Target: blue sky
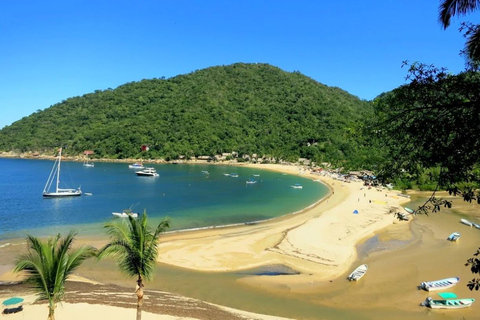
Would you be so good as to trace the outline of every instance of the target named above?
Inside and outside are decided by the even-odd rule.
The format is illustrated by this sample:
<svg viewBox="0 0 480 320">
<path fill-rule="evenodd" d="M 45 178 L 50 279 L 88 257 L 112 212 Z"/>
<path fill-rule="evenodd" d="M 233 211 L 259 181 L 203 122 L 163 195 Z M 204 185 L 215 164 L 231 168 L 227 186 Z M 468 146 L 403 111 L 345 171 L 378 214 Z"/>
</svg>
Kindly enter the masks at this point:
<svg viewBox="0 0 480 320">
<path fill-rule="evenodd" d="M 459 21 L 472 21 L 475 15 L 454 19 L 452 26 L 444 32 L 438 21 L 438 0 L 423 0 L 303 1 L 197 0 L 155 1 L 151 0 L 59 1 L 25 1 L 3 0 L 0 11 L 0 128 L 70 97 L 118 86 L 125 83 L 145 79 L 176 76 L 212 66 L 236 63 L 267 63 L 288 71 L 298 71 L 326 85 L 339 87 L 362 99 L 370 100 L 381 93 L 395 88 L 405 83 L 406 70 L 400 67 L 403 60 L 416 61 L 446 67 L 456 74 L 464 69 L 464 59 L 458 55 L 464 44 L 464 39 L 458 31 Z"/>
</svg>

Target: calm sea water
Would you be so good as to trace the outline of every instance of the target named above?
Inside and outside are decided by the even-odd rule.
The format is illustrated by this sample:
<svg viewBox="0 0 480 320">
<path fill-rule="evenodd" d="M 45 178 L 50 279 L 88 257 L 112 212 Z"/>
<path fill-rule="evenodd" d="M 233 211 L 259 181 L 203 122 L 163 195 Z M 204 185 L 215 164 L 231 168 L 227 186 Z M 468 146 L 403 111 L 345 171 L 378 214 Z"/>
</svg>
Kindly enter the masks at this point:
<svg viewBox="0 0 480 320">
<path fill-rule="evenodd" d="M 49 235 L 59 232 L 64 232 L 73 228 L 84 234 L 92 234 L 101 233 L 101 225 L 112 217 L 112 212 L 128 208 L 140 213 L 146 210 L 153 223 L 166 216 L 171 218 L 173 230 L 242 223 L 273 218 L 300 210 L 314 203 L 327 194 L 327 189 L 324 185 L 305 178 L 273 172 L 238 167 L 209 165 L 153 165 L 161 177 L 139 177 L 124 163 L 96 163 L 94 168 L 84 167 L 82 163 L 62 161 L 61 179 L 63 186 L 75 188 L 81 185 L 83 192 L 93 194 L 70 198 L 44 199 L 41 195 L 54 161 L 44 160 L 0 159 L 0 239 L 23 237 L 27 233 L 38 235 Z M 303 185 L 303 189 L 296 189 L 289 187 L 297 182 Z M 245 184 L 254 175 L 257 184 Z M 228 173 L 238 173 L 238 178 L 224 176 Z"/>
</svg>

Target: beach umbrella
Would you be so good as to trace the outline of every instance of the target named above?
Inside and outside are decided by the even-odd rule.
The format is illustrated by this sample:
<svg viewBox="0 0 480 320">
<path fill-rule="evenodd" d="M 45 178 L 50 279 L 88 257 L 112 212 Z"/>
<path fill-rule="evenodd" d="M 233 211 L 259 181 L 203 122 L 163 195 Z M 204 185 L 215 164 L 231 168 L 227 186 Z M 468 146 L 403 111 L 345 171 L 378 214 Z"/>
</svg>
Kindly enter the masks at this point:
<svg viewBox="0 0 480 320">
<path fill-rule="evenodd" d="M 358 214 L 359 213 L 358 210 L 354 210 L 353 213 L 354 214 Z"/>
<path fill-rule="evenodd" d="M 17 297 L 13 297 L 3 301 L 2 304 L 5 306 L 10 306 L 18 304 L 23 302 L 25 300 L 22 298 Z"/>
</svg>

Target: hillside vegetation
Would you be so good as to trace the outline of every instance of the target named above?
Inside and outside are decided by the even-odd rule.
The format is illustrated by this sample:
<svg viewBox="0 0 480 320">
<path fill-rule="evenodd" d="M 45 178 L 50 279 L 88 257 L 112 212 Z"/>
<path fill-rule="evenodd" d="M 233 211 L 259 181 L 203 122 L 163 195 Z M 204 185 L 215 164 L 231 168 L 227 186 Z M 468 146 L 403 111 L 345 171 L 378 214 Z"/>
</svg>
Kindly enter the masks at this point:
<svg viewBox="0 0 480 320">
<path fill-rule="evenodd" d="M 362 148 L 357 135 L 357 125 L 373 114 L 372 105 L 338 88 L 326 86 L 297 72 L 290 73 L 267 64 L 239 64 L 217 66 L 166 79 L 155 79 L 129 83 L 115 88 L 71 98 L 22 119 L 0 130 L 0 151 L 23 151 L 52 152 L 62 145 L 68 155 L 79 154 L 86 150 L 93 150 L 96 157 L 118 159 L 135 157 L 174 159 L 181 155 L 189 156 L 214 155 L 219 153 L 236 151 L 240 154 L 254 154 L 290 160 L 304 157 L 318 161 L 337 161 L 352 160 L 364 162 L 373 154 Z M 150 151 L 141 153 L 140 148 L 142 144 L 150 145 Z"/>
</svg>

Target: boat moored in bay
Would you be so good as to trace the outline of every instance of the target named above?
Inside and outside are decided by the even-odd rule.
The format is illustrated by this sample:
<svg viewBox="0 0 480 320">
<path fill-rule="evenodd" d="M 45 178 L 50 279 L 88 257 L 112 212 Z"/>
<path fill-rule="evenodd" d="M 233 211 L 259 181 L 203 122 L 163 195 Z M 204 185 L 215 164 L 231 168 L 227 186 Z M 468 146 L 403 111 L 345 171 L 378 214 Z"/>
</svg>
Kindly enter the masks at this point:
<svg viewBox="0 0 480 320">
<path fill-rule="evenodd" d="M 60 180 L 61 157 L 62 151 L 62 147 L 58 151 L 58 155 L 51 172 L 48 178 L 45 186 L 43 192 L 43 197 L 49 198 L 54 197 L 63 197 L 80 196 L 82 193 L 80 186 L 76 189 L 64 188 L 59 188 Z M 55 191 L 50 191 L 50 190 L 55 182 Z"/>
</svg>

